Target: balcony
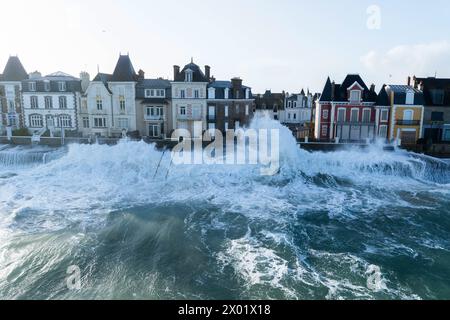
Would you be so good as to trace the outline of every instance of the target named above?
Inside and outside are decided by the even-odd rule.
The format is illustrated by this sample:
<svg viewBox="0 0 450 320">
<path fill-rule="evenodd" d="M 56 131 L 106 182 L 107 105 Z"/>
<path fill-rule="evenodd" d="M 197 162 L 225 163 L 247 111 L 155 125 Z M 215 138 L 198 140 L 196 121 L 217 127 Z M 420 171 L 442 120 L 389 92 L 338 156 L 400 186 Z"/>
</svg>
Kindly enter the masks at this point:
<svg viewBox="0 0 450 320">
<path fill-rule="evenodd" d="M 153 116 L 149 115 L 144 115 L 144 120 L 149 121 L 164 121 L 164 116 L 160 115 L 155 115 Z"/>
<path fill-rule="evenodd" d="M 399 126 L 420 126 L 420 121 L 418 120 L 397 120 L 396 123 Z"/>
<path fill-rule="evenodd" d="M 178 120 L 193 121 L 202 121 L 203 119 L 202 115 L 200 114 L 189 114 L 191 115 L 186 114 L 182 115 L 183 114 L 178 114 L 177 117 Z"/>
</svg>

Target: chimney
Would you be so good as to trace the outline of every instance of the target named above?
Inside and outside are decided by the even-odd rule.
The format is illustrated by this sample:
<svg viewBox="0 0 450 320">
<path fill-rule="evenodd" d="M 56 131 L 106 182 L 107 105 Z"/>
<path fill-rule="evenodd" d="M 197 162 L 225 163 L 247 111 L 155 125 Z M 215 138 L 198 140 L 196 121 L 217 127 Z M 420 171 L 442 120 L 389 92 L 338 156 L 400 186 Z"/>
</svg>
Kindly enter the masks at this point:
<svg viewBox="0 0 450 320">
<path fill-rule="evenodd" d="M 376 87 L 375 84 L 372 84 L 370 87 L 370 91 L 373 92 L 375 92 Z"/>
<path fill-rule="evenodd" d="M 412 77 L 408 76 L 407 81 L 407 85 L 410 86 L 411 86 L 411 78 Z"/>
<path fill-rule="evenodd" d="M 86 92 L 87 88 L 89 87 L 90 81 L 90 77 L 89 73 L 83 71 L 83 72 L 80 73 L 81 84 L 82 92 Z"/>
<path fill-rule="evenodd" d="M 138 80 L 142 81 L 143 80 L 145 79 L 145 73 L 141 68 L 138 72 Z"/>
<path fill-rule="evenodd" d="M 205 76 L 207 79 L 209 81 L 211 77 L 210 78 L 211 73 L 211 69 L 210 66 L 206 65 L 205 66 Z"/>
<path fill-rule="evenodd" d="M 174 65 L 174 75 L 173 80 L 175 80 L 178 76 L 180 72 L 180 67 L 176 65 Z"/>
</svg>

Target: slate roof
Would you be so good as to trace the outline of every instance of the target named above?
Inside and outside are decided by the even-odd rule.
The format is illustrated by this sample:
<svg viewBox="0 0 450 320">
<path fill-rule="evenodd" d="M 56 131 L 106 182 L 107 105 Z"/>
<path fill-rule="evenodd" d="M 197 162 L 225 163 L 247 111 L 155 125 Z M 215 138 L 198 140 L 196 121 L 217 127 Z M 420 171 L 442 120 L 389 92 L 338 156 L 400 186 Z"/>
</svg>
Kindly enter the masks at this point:
<svg viewBox="0 0 450 320">
<path fill-rule="evenodd" d="M 175 77 L 174 81 L 177 82 L 184 82 L 185 80 L 185 71 L 189 69 L 193 71 L 193 77 L 192 82 L 209 82 L 209 78 L 208 80 L 205 75 L 199 66 L 192 62 L 191 62 L 184 67 L 181 72 L 178 73 Z"/>
<path fill-rule="evenodd" d="M 170 81 L 162 79 L 145 79 L 138 82 L 136 86 L 136 98 L 140 99 L 144 99 L 143 102 L 146 103 L 165 103 L 167 99 L 171 97 L 171 85 Z M 165 91 L 166 98 L 145 98 L 145 89 L 164 89 Z"/>
<path fill-rule="evenodd" d="M 377 98 L 377 94 L 373 91 L 369 90 L 368 88 L 362 79 L 358 74 L 348 74 L 342 84 L 334 84 L 334 91 L 333 88 L 333 83 L 331 83 L 329 76 L 328 78 L 323 91 L 320 100 L 322 102 L 348 102 L 348 88 L 352 86 L 356 81 L 363 89 L 363 93 L 362 98 L 363 102 L 376 102 Z"/>
<path fill-rule="evenodd" d="M 109 81 L 116 82 L 128 82 L 137 81 L 138 77 L 138 76 L 135 71 L 130 58 L 129 55 L 120 55 L 114 71 Z"/>
<path fill-rule="evenodd" d="M 422 82 L 423 84 L 424 103 L 428 106 L 450 106 L 450 79 L 446 78 L 438 78 L 431 77 L 427 78 L 415 78 L 416 83 L 418 84 Z M 433 100 L 432 94 L 432 90 L 444 90 L 444 97 L 443 104 L 435 104 Z"/>
<path fill-rule="evenodd" d="M 423 105 L 424 103 L 424 97 L 422 92 L 412 86 L 404 85 L 388 85 L 386 88 L 388 92 L 393 92 L 394 94 L 394 104 L 398 104 L 401 105 L 406 103 L 406 96 L 408 91 L 413 91 L 414 93 L 414 104 L 417 105 Z"/>
<path fill-rule="evenodd" d="M 28 75 L 19 58 L 15 56 L 11 56 L 8 60 L 4 70 L 1 79 L 3 81 L 21 81 L 27 79 L 28 79 Z"/>
<path fill-rule="evenodd" d="M 217 80 L 208 85 L 208 88 L 215 88 L 215 99 L 225 99 L 225 90 L 226 88 L 230 89 L 229 94 L 229 99 L 235 99 L 234 94 L 232 81 L 227 81 Z M 253 98 L 250 87 L 242 85 L 239 95 L 239 99 L 245 99 L 246 90 L 250 88 L 250 95 L 249 99 L 253 99 Z"/>
<path fill-rule="evenodd" d="M 60 92 L 59 87 L 59 82 L 63 81 L 66 82 L 66 90 L 63 92 L 81 92 L 81 80 L 68 74 L 61 72 L 57 72 L 46 76 L 37 78 L 22 80 L 22 88 L 23 92 L 36 92 L 40 93 L 45 92 Z M 30 91 L 29 83 L 34 82 L 36 83 L 36 91 Z M 46 81 L 50 83 L 50 91 L 45 90 L 45 85 Z"/>
</svg>

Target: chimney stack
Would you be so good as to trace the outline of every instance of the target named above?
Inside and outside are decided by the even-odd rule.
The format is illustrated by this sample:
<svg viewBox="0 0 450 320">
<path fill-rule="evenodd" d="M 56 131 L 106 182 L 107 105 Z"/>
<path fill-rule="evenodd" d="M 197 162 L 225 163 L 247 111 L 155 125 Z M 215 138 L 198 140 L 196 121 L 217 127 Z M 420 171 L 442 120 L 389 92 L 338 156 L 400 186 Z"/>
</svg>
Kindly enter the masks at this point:
<svg viewBox="0 0 450 320">
<path fill-rule="evenodd" d="M 370 87 L 370 91 L 373 92 L 375 92 L 376 87 L 375 84 L 372 84 Z"/>
<path fill-rule="evenodd" d="M 211 69 L 210 66 L 206 65 L 205 66 L 205 76 L 209 82 L 211 77 L 211 75 L 210 77 L 211 73 Z"/>
<path fill-rule="evenodd" d="M 407 85 L 410 86 L 411 86 L 411 78 L 412 77 L 408 76 L 407 81 Z"/>
<path fill-rule="evenodd" d="M 333 100 L 334 100 L 335 94 L 335 81 L 332 82 L 331 98 Z"/>
<path fill-rule="evenodd" d="M 174 75 L 173 80 L 177 80 L 176 79 L 178 76 L 180 72 L 180 67 L 176 65 L 174 65 Z"/>
<path fill-rule="evenodd" d="M 90 81 L 90 77 L 89 73 L 83 71 L 83 72 L 80 73 L 80 77 L 81 81 L 82 92 L 86 92 L 87 88 L 89 87 Z"/>
<path fill-rule="evenodd" d="M 145 78 L 145 73 L 141 68 L 138 72 L 138 79 L 140 80 L 144 80 Z"/>
</svg>

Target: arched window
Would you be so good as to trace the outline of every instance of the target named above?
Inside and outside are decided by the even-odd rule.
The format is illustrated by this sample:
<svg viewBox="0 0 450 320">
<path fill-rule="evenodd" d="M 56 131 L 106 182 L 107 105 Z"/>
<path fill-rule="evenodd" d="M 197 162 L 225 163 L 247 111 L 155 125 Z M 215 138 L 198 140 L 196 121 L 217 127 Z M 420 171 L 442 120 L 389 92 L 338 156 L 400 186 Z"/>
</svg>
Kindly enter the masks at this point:
<svg viewBox="0 0 450 320">
<path fill-rule="evenodd" d="M 35 128 L 42 128 L 43 126 L 43 119 L 42 115 L 37 114 L 33 114 L 31 115 L 30 116 L 30 127 Z"/>
</svg>

